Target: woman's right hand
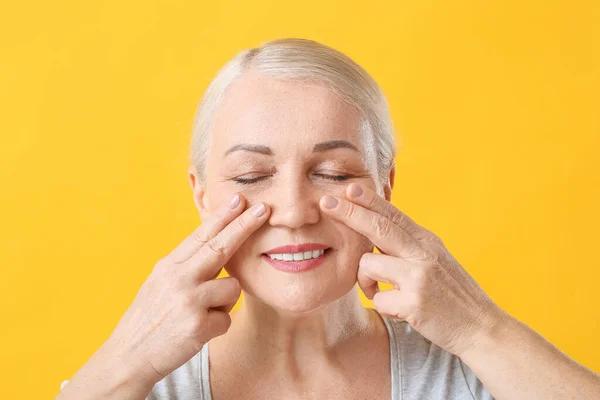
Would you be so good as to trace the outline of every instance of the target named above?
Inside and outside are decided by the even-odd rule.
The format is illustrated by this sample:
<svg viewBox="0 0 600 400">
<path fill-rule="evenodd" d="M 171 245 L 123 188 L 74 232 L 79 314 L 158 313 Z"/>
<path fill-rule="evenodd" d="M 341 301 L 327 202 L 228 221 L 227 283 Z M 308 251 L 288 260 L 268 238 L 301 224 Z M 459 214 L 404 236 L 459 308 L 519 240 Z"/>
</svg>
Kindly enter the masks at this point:
<svg viewBox="0 0 600 400">
<path fill-rule="evenodd" d="M 132 303 L 105 344 L 137 375 L 141 374 L 152 382 L 157 382 L 197 354 L 205 343 L 214 337 L 224 334 L 230 328 L 231 320 L 229 313 L 239 298 L 241 291 L 238 281 L 232 277 L 216 279 L 224 265 L 245 240 L 267 220 L 270 208 L 262 202 L 245 211 L 245 199 L 238 194 L 230 203 L 221 205 L 215 214 L 205 221 L 168 255 L 159 260 Z"/>
</svg>

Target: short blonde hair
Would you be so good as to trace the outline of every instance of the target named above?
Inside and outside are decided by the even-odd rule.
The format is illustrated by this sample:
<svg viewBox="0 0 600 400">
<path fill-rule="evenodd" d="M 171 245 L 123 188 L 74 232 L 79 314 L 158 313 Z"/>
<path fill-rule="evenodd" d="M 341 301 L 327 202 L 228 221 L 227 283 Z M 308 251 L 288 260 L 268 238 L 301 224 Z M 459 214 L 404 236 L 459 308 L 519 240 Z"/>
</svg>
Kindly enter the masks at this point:
<svg viewBox="0 0 600 400">
<path fill-rule="evenodd" d="M 190 163 L 195 167 L 200 184 L 205 183 L 205 166 L 210 146 L 210 135 L 212 119 L 228 87 L 249 70 L 258 71 L 277 78 L 316 82 L 330 88 L 349 104 L 355 106 L 362 114 L 361 129 L 367 142 L 367 151 L 375 151 L 378 177 L 381 183 L 385 184 L 394 162 L 396 151 L 393 127 L 386 98 L 378 84 L 364 69 L 343 53 L 330 47 L 312 40 L 297 38 L 282 38 L 263 43 L 260 47 L 243 50 L 221 68 L 204 93 L 196 112 L 192 131 Z"/>
</svg>

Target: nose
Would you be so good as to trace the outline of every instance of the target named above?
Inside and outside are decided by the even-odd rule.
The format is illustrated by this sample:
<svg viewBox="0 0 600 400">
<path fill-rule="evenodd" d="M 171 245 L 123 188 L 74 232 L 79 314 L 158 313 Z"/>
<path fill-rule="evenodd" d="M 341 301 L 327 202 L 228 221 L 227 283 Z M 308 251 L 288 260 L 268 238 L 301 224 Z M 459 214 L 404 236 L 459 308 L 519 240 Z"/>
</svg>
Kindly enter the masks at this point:
<svg viewBox="0 0 600 400">
<path fill-rule="evenodd" d="M 268 223 L 272 226 L 285 227 L 295 229 L 299 228 L 303 226 L 317 223 L 320 218 L 319 199 L 323 193 L 310 182 L 306 177 L 295 176 L 280 176 L 275 185 L 270 190 L 269 201 L 272 211 Z"/>
</svg>

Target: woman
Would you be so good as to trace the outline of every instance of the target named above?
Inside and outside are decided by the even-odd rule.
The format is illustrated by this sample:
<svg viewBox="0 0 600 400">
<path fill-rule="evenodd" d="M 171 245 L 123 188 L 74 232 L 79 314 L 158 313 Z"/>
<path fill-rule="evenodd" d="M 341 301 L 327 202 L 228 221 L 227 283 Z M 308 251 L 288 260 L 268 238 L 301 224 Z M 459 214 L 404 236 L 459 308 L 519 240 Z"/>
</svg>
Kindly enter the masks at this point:
<svg viewBox="0 0 600 400">
<path fill-rule="evenodd" d="M 203 224 L 168 255 L 159 261 L 111 336 L 61 391 L 59 399 L 110 398 L 145 399 L 493 399 L 590 399 L 600 393 L 600 376 L 573 361 L 536 333 L 501 310 L 454 259 L 437 236 L 422 227 L 389 203 L 394 182 L 394 136 L 386 100 L 376 82 L 358 65 L 341 53 L 311 40 L 280 39 L 240 53 L 223 68 L 207 90 L 199 108 L 194 126 L 189 180 Z M 364 308 L 359 300 L 356 282 L 374 303 L 375 309 Z M 377 281 L 392 283 L 395 289 L 379 292 Z M 229 315 L 242 290 L 245 294 L 239 309 Z M 223 265 L 231 277 L 215 280 Z"/>
</svg>

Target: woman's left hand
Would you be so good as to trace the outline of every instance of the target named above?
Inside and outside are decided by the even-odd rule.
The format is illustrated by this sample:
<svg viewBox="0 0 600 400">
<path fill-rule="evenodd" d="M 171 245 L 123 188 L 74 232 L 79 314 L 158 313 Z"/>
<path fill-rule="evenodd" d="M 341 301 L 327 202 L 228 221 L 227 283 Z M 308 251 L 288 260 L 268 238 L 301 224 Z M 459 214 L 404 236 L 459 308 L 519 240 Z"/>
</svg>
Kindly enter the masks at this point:
<svg viewBox="0 0 600 400">
<path fill-rule="evenodd" d="M 447 351 L 460 356 L 482 337 L 510 317 L 489 298 L 483 290 L 447 250 L 439 237 L 417 224 L 387 201 L 369 189 L 355 183 L 346 187 L 346 198 L 324 196 L 321 200 L 321 207 L 324 212 L 370 239 L 382 254 L 365 253 L 360 260 L 358 272 L 358 283 L 367 297 L 373 300 L 375 308 L 381 313 L 405 320 L 423 336 Z M 378 281 L 392 284 L 395 289 L 379 292 Z M 333 203 L 332 199 L 338 201 L 331 209 L 326 206 Z"/>
</svg>

